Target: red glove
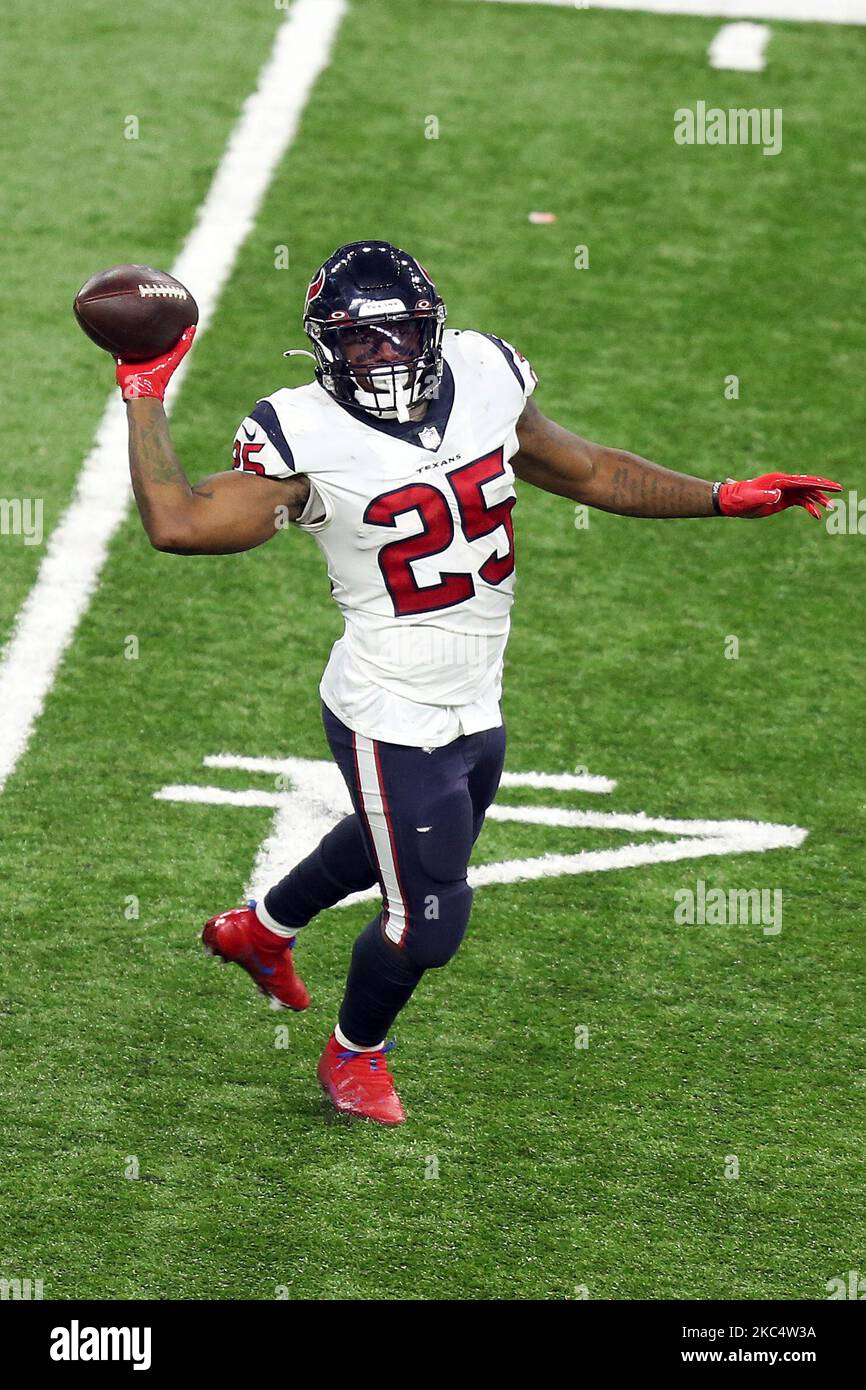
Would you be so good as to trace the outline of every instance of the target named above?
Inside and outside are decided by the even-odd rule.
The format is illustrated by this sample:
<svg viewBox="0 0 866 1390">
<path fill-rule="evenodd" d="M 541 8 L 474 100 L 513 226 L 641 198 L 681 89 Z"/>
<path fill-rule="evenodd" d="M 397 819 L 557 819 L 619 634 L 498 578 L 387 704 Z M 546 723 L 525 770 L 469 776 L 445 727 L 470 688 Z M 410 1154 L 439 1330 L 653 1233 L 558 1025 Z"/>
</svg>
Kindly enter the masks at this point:
<svg viewBox="0 0 866 1390">
<path fill-rule="evenodd" d="M 713 504 L 717 511 L 724 515 L 752 518 L 764 517 L 793 506 L 803 506 L 816 520 L 822 517 L 821 507 L 830 507 L 831 502 L 825 493 L 842 491 L 842 485 L 834 481 L 814 476 L 771 473 L 758 478 L 737 482 L 732 480 L 714 485 Z"/>
<path fill-rule="evenodd" d="M 172 375 L 190 348 L 197 329 L 192 326 L 185 330 L 180 339 L 168 353 L 148 361 L 126 363 L 121 359 L 117 359 L 116 379 L 125 400 L 143 397 L 150 397 L 162 401 Z"/>
</svg>

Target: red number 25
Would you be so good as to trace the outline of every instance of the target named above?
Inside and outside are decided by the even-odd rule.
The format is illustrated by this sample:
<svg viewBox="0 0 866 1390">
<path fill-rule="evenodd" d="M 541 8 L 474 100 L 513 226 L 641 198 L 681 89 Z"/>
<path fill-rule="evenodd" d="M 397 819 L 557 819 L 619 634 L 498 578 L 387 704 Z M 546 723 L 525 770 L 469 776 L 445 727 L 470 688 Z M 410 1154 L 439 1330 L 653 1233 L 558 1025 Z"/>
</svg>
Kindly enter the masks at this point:
<svg viewBox="0 0 866 1390">
<path fill-rule="evenodd" d="M 453 606 L 474 597 L 475 583 L 472 574 L 440 571 L 439 583 L 419 587 L 411 563 L 446 551 L 456 534 L 451 512 L 441 492 L 430 484 L 412 483 L 377 497 L 368 506 L 363 519 L 370 524 L 394 527 L 397 516 L 416 510 L 424 528 L 416 535 L 387 543 L 379 552 L 379 565 L 397 616 L 408 616 Z M 489 507 L 482 492 L 483 485 L 504 474 L 503 448 L 452 471 L 446 478 L 456 497 L 464 535 L 470 542 L 488 535 L 500 527 L 506 532 L 507 548 L 504 556 L 491 555 L 478 570 L 479 578 L 489 585 L 498 585 L 514 571 L 514 542 L 511 512 L 515 502 L 513 497 Z"/>
</svg>

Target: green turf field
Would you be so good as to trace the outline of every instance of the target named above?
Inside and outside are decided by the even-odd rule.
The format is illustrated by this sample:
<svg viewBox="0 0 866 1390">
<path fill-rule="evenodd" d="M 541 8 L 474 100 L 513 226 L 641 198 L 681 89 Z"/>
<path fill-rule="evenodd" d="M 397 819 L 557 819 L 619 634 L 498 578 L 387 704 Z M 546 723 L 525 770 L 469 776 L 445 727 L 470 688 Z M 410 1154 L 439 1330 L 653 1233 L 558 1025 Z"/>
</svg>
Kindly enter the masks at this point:
<svg viewBox="0 0 866 1390">
<path fill-rule="evenodd" d="M 240 971 L 213 969 L 196 942 L 204 917 L 239 900 L 271 812 L 154 801 L 167 782 L 270 787 L 268 778 L 201 768 L 209 753 L 325 758 L 316 686 L 339 622 L 315 546 L 295 533 L 241 557 L 183 559 L 151 551 L 136 516 L 127 520 L 25 756 L 0 800 L 2 1098 L 0 1276 L 42 1278 L 47 1298 L 431 1299 L 824 1298 L 826 1281 L 863 1265 L 864 963 L 863 705 L 865 536 L 834 536 L 800 511 L 757 523 L 628 520 L 598 513 L 579 531 L 571 504 L 523 487 L 516 516 L 520 584 L 507 672 L 508 769 L 561 772 L 584 766 L 619 783 L 603 809 L 684 818 L 770 820 L 809 829 L 802 847 L 479 889 L 467 943 L 449 970 L 429 975 L 398 1025 L 394 1071 L 411 1121 L 397 1132 L 333 1121 L 320 1102 L 313 1069 L 339 1002 L 351 941 L 370 914 L 360 906 L 324 915 L 297 948 L 314 1003 L 303 1017 L 270 1014 Z M 866 491 L 862 461 L 865 213 L 862 109 L 866 31 L 842 26 L 776 23 L 765 73 L 710 72 L 705 53 L 719 21 L 437 0 L 353 0 L 336 48 L 193 363 L 172 417 L 177 449 L 193 477 L 229 465 L 232 433 L 257 396 L 308 378 L 279 354 L 304 342 L 298 315 L 310 272 L 338 243 L 370 234 L 410 246 L 438 279 L 455 325 L 499 333 L 517 343 L 538 370 L 541 409 L 580 432 L 708 478 L 814 470 Z M 6 335 L 2 380 L 7 428 L 0 495 L 44 497 L 46 533 L 67 502 L 111 386 L 110 363 L 77 331 L 68 306 L 93 270 L 121 259 L 171 265 L 283 15 L 253 0 L 152 0 L 141 14 L 93 0 L 41 10 L 10 0 L 0 106 L 18 134 L 0 169 L 8 207 L 0 256 Z M 784 109 L 784 149 L 677 147 L 672 112 L 697 102 Z M 673 893 L 701 879 L 714 887 L 782 890 L 784 927 L 676 925 Z M 492 823 L 480 842 L 478 862 L 624 844 L 623 834 Z M 38 569 L 41 548 L 0 536 L 0 638 L 5 638 Z M 596 809 L 597 796 L 506 793 L 502 800 Z M 139 142 L 122 138 L 127 114 L 141 117 Z M 555 225 L 529 225 L 530 210 L 556 211 Z M 575 245 L 589 245 L 590 269 L 574 269 Z M 289 246 L 290 269 L 274 269 L 274 246 Z M 727 375 L 740 377 L 740 399 L 724 399 Z M 139 638 L 139 660 L 124 659 L 127 635 Z"/>
</svg>

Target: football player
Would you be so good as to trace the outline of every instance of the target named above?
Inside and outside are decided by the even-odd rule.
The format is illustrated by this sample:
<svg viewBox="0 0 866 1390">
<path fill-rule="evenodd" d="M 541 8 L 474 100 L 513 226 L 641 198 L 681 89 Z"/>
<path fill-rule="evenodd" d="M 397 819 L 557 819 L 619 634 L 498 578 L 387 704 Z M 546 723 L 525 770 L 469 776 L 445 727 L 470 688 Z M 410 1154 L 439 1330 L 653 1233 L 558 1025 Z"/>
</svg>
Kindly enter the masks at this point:
<svg viewBox="0 0 866 1390">
<path fill-rule="evenodd" d="M 313 537 L 325 556 L 333 596 L 346 623 L 321 680 L 322 715 L 329 744 L 355 809 L 256 903 L 221 913 L 206 923 L 203 940 L 210 951 L 243 967 L 275 1006 L 302 1010 L 310 1000 L 292 957 L 299 935 L 318 914 L 353 892 L 380 886 L 381 908 L 355 941 L 339 1018 L 319 1060 L 318 1078 L 339 1111 L 393 1125 L 405 1119 L 388 1064 L 388 1032 L 427 970 L 444 966 L 459 948 L 470 916 L 467 863 L 499 784 L 506 744 L 499 699 L 513 593 L 515 478 L 590 507 L 636 517 L 765 517 L 796 505 L 818 518 L 839 484 L 823 478 L 774 472 L 748 481 L 708 482 L 586 440 L 546 418 L 533 400 L 537 377 L 521 353 L 493 334 L 446 329 L 446 307 L 429 275 L 413 256 L 383 241 L 346 244 L 327 259 L 309 284 L 303 316 L 315 363 L 315 382 L 260 398 L 237 429 L 231 468 L 191 487 L 174 451 L 162 402 L 170 376 L 192 343 L 192 328 L 165 357 L 144 364 L 118 363 L 117 379 L 128 405 L 131 480 L 145 530 L 156 549 L 182 555 L 240 552 L 261 545 L 288 521 Z"/>
</svg>

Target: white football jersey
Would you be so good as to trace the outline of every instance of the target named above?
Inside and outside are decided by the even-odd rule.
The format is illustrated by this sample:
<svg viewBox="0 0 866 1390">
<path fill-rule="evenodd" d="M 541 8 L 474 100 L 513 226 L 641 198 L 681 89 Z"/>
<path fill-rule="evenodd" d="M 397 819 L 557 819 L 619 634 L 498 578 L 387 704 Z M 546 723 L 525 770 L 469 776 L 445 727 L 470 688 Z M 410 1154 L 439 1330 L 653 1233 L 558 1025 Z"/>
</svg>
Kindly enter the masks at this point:
<svg viewBox="0 0 866 1390">
<path fill-rule="evenodd" d="M 502 666 L 514 589 L 514 547 L 511 512 L 516 500 L 510 460 L 518 450 L 516 425 L 537 380 L 528 362 L 508 342 L 476 332 L 448 330 L 444 336 L 444 372 L 438 395 L 421 422 L 382 420 L 334 400 L 318 383 L 279 391 L 259 401 L 238 429 L 234 445 L 234 468 L 274 478 L 305 474 L 311 483 L 311 497 L 297 525 L 314 536 L 326 559 L 333 596 L 345 619 L 345 633 L 335 645 L 319 688 L 324 702 L 347 726 L 370 738 L 419 746 L 440 746 L 460 735 L 499 725 Z"/>
</svg>

